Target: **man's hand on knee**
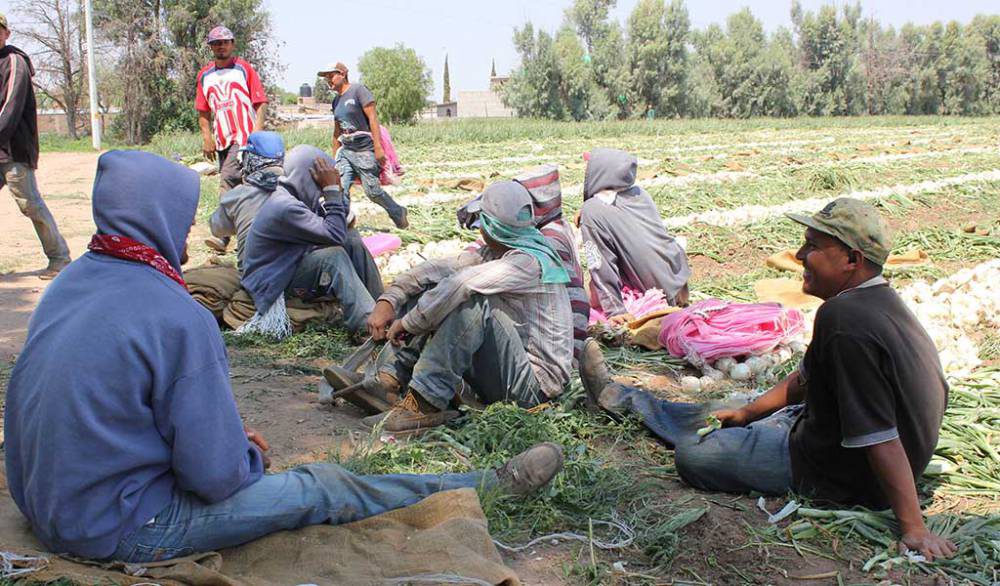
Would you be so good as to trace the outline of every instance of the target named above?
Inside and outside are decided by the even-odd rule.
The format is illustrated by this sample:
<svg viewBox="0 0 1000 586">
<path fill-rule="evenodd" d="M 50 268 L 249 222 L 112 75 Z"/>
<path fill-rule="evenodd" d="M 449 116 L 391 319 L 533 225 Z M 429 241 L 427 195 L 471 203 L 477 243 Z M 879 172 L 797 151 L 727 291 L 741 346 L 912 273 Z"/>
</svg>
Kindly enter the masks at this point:
<svg viewBox="0 0 1000 586">
<path fill-rule="evenodd" d="M 722 422 L 722 427 L 742 427 L 747 425 L 750 421 L 748 414 L 742 409 L 723 409 L 711 413 Z"/>
</svg>

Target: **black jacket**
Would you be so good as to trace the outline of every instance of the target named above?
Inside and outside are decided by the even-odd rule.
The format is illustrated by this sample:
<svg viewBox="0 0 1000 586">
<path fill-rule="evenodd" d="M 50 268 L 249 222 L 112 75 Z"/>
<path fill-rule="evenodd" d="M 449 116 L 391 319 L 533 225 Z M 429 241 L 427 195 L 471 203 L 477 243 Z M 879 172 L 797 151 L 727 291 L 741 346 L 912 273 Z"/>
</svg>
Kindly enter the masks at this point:
<svg viewBox="0 0 1000 586">
<path fill-rule="evenodd" d="M 0 163 L 22 163 L 33 169 L 37 167 L 39 149 L 36 104 L 34 91 L 31 80 L 34 70 L 29 57 L 21 50 L 8 44 L 0 50 L 0 110 Z"/>
</svg>

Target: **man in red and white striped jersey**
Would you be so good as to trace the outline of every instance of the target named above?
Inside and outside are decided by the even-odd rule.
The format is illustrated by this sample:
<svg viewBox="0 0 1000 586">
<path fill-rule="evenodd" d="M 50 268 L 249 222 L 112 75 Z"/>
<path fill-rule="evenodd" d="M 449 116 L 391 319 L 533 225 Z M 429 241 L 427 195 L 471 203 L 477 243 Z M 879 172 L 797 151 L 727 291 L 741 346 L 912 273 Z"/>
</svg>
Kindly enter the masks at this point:
<svg viewBox="0 0 1000 586">
<path fill-rule="evenodd" d="M 233 32 L 224 26 L 217 26 L 210 31 L 206 41 L 213 53 L 214 61 L 201 69 L 197 79 L 196 108 L 199 113 L 199 123 L 203 138 L 203 153 L 208 160 L 218 160 L 220 177 L 220 193 L 224 193 L 242 183 L 242 172 L 238 156 L 240 147 L 246 145 L 250 134 L 257 130 L 263 130 L 267 99 L 266 92 L 255 70 L 247 61 L 234 55 L 235 45 Z M 214 238 L 205 241 L 212 248 L 220 252 L 225 252 L 229 240 Z"/>
</svg>

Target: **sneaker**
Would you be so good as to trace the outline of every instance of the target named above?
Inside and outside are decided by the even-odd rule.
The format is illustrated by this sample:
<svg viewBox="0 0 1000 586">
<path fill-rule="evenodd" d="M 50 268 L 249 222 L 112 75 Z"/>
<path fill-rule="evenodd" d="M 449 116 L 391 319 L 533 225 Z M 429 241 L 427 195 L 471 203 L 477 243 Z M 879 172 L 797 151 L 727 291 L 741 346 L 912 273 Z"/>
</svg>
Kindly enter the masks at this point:
<svg viewBox="0 0 1000 586">
<path fill-rule="evenodd" d="M 595 408 L 599 405 L 599 401 L 602 391 L 613 381 L 608 370 L 599 344 L 592 338 L 587 338 L 579 360 L 579 373 L 586 393 L 588 406 Z"/>
<path fill-rule="evenodd" d="M 416 433 L 445 424 L 459 415 L 458 411 L 448 410 L 439 410 L 424 399 L 416 392 L 411 389 L 386 415 L 382 422 L 384 431 L 392 433 Z"/>
<path fill-rule="evenodd" d="M 364 388 L 345 396 L 344 399 L 363 410 L 369 415 L 381 413 L 390 410 L 399 399 L 399 383 L 392 377 L 385 373 L 379 372 L 376 379 L 367 381 Z M 324 369 L 323 374 L 327 383 L 336 390 L 341 390 L 365 380 L 362 374 L 353 372 L 338 365 L 332 365 Z"/>
<path fill-rule="evenodd" d="M 536 491 L 547 485 L 562 468 L 564 460 L 562 449 L 560 445 L 548 441 L 534 446 L 510 459 L 501 467 L 495 471 L 500 488 L 507 493 L 515 495 L 526 495 Z"/>
<path fill-rule="evenodd" d="M 207 247 L 220 254 L 225 254 L 227 251 L 230 239 L 226 238 L 209 237 L 204 240 L 204 243 Z"/>
<path fill-rule="evenodd" d="M 396 216 L 390 214 L 390 217 L 398 229 L 405 229 L 409 227 L 408 216 L 408 209 L 404 206 L 399 206 L 399 210 Z"/>
<path fill-rule="evenodd" d="M 38 276 L 42 280 L 51 280 L 55 278 L 61 270 L 70 264 L 71 260 L 50 260 L 46 268 L 41 271 Z"/>
</svg>

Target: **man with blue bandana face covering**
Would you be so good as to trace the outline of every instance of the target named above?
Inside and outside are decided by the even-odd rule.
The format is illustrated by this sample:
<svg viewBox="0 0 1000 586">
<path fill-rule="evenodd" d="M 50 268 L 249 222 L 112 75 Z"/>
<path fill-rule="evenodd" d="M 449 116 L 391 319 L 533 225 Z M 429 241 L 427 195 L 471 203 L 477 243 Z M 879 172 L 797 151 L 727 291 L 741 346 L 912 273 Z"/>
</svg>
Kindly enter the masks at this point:
<svg viewBox="0 0 1000 586">
<path fill-rule="evenodd" d="M 367 377 L 365 394 L 375 408 L 408 391 L 383 419 L 386 432 L 411 432 L 439 425 L 457 415 L 449 407 L 464 380 L 482 402 L 510 401 L 527 408 L 559 395 L 568 382 L 573 358 L 573 321 L 566 284 L 570 279 L 559 257 L 535 226 L 530 195 L 523 186 L 510 180 L 491 185 L 482 195 L 481 231 L 486 247 L 451 258 L 431 260 L 398 277 L 379 299 L 368 323 L 373 338 L 390 340 L 389 357 L 380 357 L 378 371 Z M 353 382 L 346 375 L 340 386 Z"/>
<path fill-rule="evenodd" d="M 282 166 L 284 162 L 285 149 L 283 140 L 278 133 L 267 131 L 258 131 L 251 134 L 246 145 L 240 149 L 243 183 L 230 190 L 221 196 L 219 206 L 210 218 L 209 226 L 214 237 L 204 242 L 211 248 L 224 252 L 231 236 L 237 236 L 237 267 L 242 271 L 245 241 L 253 220 L 261 206 L 277 187 L 279 178 L 284 172 Z"/>
</svg>

